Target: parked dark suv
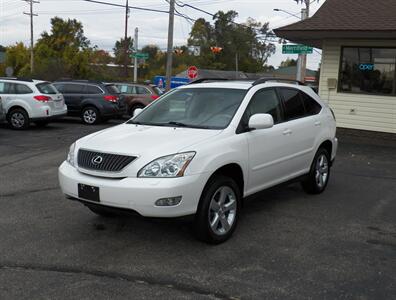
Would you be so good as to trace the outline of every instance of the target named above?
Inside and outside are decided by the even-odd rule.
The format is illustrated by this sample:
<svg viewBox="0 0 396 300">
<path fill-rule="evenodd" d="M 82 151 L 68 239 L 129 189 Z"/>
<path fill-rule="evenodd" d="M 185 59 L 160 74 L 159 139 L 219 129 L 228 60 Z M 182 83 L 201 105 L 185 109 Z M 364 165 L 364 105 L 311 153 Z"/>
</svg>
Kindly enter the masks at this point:
<svg viewBox="0 0 396 300">
<path fill-rule="evenodd" d="M 126 108 L 124 101 L 124 98 L 120 93 L 117 87 L 113 84 L 109 84 L 97 81 L 79 80 L 60 80 L 53 83 L 58 90 L 63 94 L 68 110 L 68 115 L 75 116 L 80 116 L 83 122 L 90 125 L 105 121 L 112 118 L 118 118 L 125 114 Z"/>
<path fill-rule="evenodd" d="M 161 96 L 163 93 L 156 85 L 150 84 L 125 83 L 124 83 L 113 83 L 120 91 L 123 96 L 124 94 L 125 103 L 127 108 L 127 112 L 131 117 L 136 109 L 140 109 L 145 107 L 152 102 Z"/>
</svg>

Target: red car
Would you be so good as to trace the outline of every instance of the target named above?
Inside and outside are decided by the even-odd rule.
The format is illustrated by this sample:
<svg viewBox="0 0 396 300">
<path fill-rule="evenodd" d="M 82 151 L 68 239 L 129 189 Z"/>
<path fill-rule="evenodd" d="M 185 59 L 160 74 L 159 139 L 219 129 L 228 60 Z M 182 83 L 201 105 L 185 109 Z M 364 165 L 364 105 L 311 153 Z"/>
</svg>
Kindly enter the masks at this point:
<svg viewBox="0 0 396 300">
<path fill-rule="evenodd" d="M 163 94 L 162 90 L 155 85 L 151 84 L 146 84 L 124 83 L 113 83 L 120 91 L 124 96 L 125 103 L 127 106 L 127 112 L 131 117 L 136 109 L 141 109 L 145 107 L 152 102 L 158 98 Z"/>
</svg>

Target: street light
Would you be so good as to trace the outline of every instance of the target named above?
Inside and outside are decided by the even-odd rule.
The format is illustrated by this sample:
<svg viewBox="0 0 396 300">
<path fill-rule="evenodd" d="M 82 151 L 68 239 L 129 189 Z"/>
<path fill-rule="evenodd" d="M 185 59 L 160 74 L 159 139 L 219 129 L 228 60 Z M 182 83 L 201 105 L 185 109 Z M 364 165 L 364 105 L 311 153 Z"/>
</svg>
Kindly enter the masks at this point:
<svg viewBox="0 0 396 300">
<path fill-rule="evenodd" d="M 301 18 L 298 14 L 294 14 L 282 9 L 280 9 L 276 8 L 272 10 L 279 12 L 283 12 L 291 16 L 293 16 L 299 19 L 301 19 Z"/>
</svg>

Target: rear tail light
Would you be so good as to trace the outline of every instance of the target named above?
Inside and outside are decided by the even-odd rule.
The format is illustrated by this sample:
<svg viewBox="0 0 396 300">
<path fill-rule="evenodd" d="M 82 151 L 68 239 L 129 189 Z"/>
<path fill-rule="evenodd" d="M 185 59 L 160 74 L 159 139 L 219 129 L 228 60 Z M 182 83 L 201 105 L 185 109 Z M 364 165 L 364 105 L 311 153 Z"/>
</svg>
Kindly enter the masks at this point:
<svg viewBox="0 0 396 300">
<path fill-rule="evenodd" d="M 51 100 L 52 100 L 52 98 L 48 96 L 40 95 L 36 95 L 38 96 L 34 96 L 33 98 L 38 101 L 43 102 L 47 102 Z"/>
<path fill-rule="evenodd" d="M 160 97 L 157 95 L 151 95 L 151 99 L 154 100 L 158 99 Z"/>
<path fill-rule="evenodd" d="M 104 100 L 115 103 L 118 101 L 118 97 L 113 95 L 106 95 L 105 97 L 104 95 Z"/>
</svg>

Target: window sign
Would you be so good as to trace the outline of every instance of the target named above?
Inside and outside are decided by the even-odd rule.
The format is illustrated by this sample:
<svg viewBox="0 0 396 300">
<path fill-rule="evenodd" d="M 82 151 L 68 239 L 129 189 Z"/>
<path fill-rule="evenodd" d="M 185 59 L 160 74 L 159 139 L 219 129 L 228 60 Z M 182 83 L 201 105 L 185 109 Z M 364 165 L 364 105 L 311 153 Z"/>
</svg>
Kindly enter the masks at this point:
<svg viewBox="0 0 396 300">
<path fill-rule="evenodd" d="M 382 48 L 344 47 L 342 51 L 338 90 L 341 92 L 346 92 L 370 94 L 391 95 L 396 95 L 396 48 Z"/>
</svg>

